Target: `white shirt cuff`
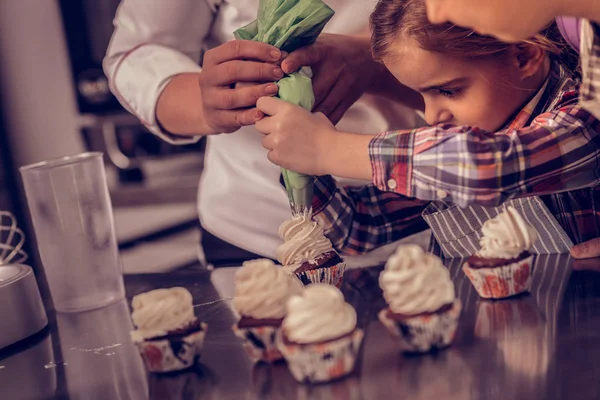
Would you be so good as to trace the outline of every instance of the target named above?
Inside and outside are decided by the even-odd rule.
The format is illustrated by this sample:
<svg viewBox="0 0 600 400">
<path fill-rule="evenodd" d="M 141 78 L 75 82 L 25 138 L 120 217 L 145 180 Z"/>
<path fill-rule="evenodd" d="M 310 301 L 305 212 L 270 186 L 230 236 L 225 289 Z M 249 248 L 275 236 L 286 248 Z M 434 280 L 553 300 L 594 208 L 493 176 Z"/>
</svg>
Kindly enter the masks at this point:
<svg viewBox="0 0 600 400">
<path fill-rule="evenodd" d="M 161 129 L 156 119 L 156 105 L 160 95 L 172 77 L 184 73 L 196 73 L 201 71 L 201 67 L 195 62 L 184 54 L 164 46 L 146 43 L 135 47 L 129 51 L 121 58 L 116 66 L 111 80 L 113 84 L 112 91 L 126 109 L 138 117 L 147 129 L 171 144 L 189 144 L 197 142 L 201 137 L 190 137 L 174 135 Z"/>
</svg>

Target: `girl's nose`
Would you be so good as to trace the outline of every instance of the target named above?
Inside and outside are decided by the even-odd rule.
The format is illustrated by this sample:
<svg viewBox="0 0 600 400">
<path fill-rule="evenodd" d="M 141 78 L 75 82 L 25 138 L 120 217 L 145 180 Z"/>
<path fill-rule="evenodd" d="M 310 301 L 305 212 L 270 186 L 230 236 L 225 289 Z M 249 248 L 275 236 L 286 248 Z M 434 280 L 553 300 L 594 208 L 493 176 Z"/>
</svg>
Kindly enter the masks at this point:
<svg viewBox="0 0 600 400">
<path fill-rule="evenodd" d="M 452 121 L 453 117 L 452 113 L 447 110 L 433 109 L 427 109 L 426 107 L 425 114 L 425 119 L 428 125 L 435 125 L 443 123 L 449 123 Z"/>
</svg>

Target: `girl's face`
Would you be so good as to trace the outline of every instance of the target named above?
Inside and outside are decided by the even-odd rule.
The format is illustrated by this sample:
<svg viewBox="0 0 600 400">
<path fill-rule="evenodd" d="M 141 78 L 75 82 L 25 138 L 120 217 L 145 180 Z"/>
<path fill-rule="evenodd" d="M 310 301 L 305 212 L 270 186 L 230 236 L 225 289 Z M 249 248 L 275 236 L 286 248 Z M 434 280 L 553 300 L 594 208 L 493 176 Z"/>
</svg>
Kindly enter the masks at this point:
<svg viewBox="0 0 600 400">
<path fill-rule="evenodd" d="M 523 78 L 523 71 L 516 56 L 514 63 L 509 55 L 475 60 L 457 57 L 423 50 L 417 43 L 410 39 L 396 45 L 388 58 L 384 59 L 384 64 L 401 83 L 420 93 L 425 100 L 425 116 L 427 124 L 434 125 L 442 123 L 475 126 L 491 132 L 501 129 L 510 119 L 517 112 L 532 98 L 542 85 L 545 75 L 539 79 Z"/>
</svg>

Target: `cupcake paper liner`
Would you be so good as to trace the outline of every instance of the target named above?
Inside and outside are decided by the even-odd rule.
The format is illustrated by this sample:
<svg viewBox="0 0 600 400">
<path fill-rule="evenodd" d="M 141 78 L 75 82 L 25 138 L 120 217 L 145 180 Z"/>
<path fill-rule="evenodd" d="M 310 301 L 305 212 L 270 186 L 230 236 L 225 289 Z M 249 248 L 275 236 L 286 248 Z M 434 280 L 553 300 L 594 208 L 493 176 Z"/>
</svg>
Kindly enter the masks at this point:
<svg viewBox="0 0 600 400">
<path fill-rule="evenodd" d="M 237 337 L 241 339 L 243 343 L 243 346 L 249 357 L 253 362 L 257 362 L 261 361 L 269 363 L 275 362 L 284 358 L 278 349 L 276 343 L 276 337 L 280 327 L 267 326 L 248 328 L 239 328 L 236 323 L 232 328 Z"/>
<path fill-rule="evenodd" d="M 379 319 L 393 338 L 397 340 L 401 350 L 408 353 L 425 353 L 435 349 L 441 349 L 450 345 L 455 337 L 462 306 L 460 300 L 456 298 L 451 308 L 440 313 L 409 317 L 399 322 L 388 317 L 388 308 L 382 310 L 379 314 Z"/>
<path fill-rule="evenodd" d="M 471 268 L 467 262 L 463 266 L 463 270 L 475 288 L 481 298 L 500 299 L 510 297 L 525 292 L 529 291 L 532 280 L 532 270 L 534 254 L 520 261 L 496 268 Z"/>
<path fill-rule="evenodd" d="M 309 344 L 285 343 L 282 330 L 277 334 L 277 345 L 287 362 L 290 370 L 295 379 L 300 382 L 311 383 L 327 382 L 344 376 L 349 374 L 353 371 L 364 334 L 363 330 L 357 328 L 351 334 L 329 342 Z"/>
<path fill-rule="evenodd" d="M 156 340 L 150 339 L 142 341 L 136 343 L 147 369 L 151 372 L 171 372 L 186 369 L 194 365 L 196 358 L 200 356 L 207 330 L 207 323 L 201 323 L 201 329 L 183 337 L 163 338 Z"/>
<path fill-rule="evenodd" d="M 343 281 L 343 277 L 346 267 L 346 263 L 340 263 L 331 267 L 327 267 L 296 273 L 295 274 L 305 286 L 315 283 L 323 283 L 332 285 L 338 288 L 341 288 Z"/>
</svg>

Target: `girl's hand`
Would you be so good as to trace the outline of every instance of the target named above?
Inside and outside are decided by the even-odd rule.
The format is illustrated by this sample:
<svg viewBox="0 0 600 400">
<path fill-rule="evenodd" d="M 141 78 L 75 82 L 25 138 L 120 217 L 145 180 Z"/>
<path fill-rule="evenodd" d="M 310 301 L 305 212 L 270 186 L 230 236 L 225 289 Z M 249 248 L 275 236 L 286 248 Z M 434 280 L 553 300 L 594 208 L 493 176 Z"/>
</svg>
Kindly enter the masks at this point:
<svg viewBox="0 0 600 400">
<path fill-rule="evenodd" d="M 323 175 L 329 173 L 327 164 L 329 151 L 333 149 L 335 139 L 337 132 L 331 122 L 321 113 L 313 114 L 299 106 L 291 104 L 275 98 L 263 97 L 258 100 L 256 107 L 267 116 L 256 123 L 256 128 L 265 135 L 262 140 L 263 147 L 269 150 L 268 159 L 273 163 L 287 169 L 310 175 Z"/>
<path fill-rule="evenodd" d="M 588 241 L 575 246 L 571 250 L 571 254 L 574 258 L 579 259 L 583 259 L 600 257 L 600 238 L 596 238 Z"/>
</svg>

